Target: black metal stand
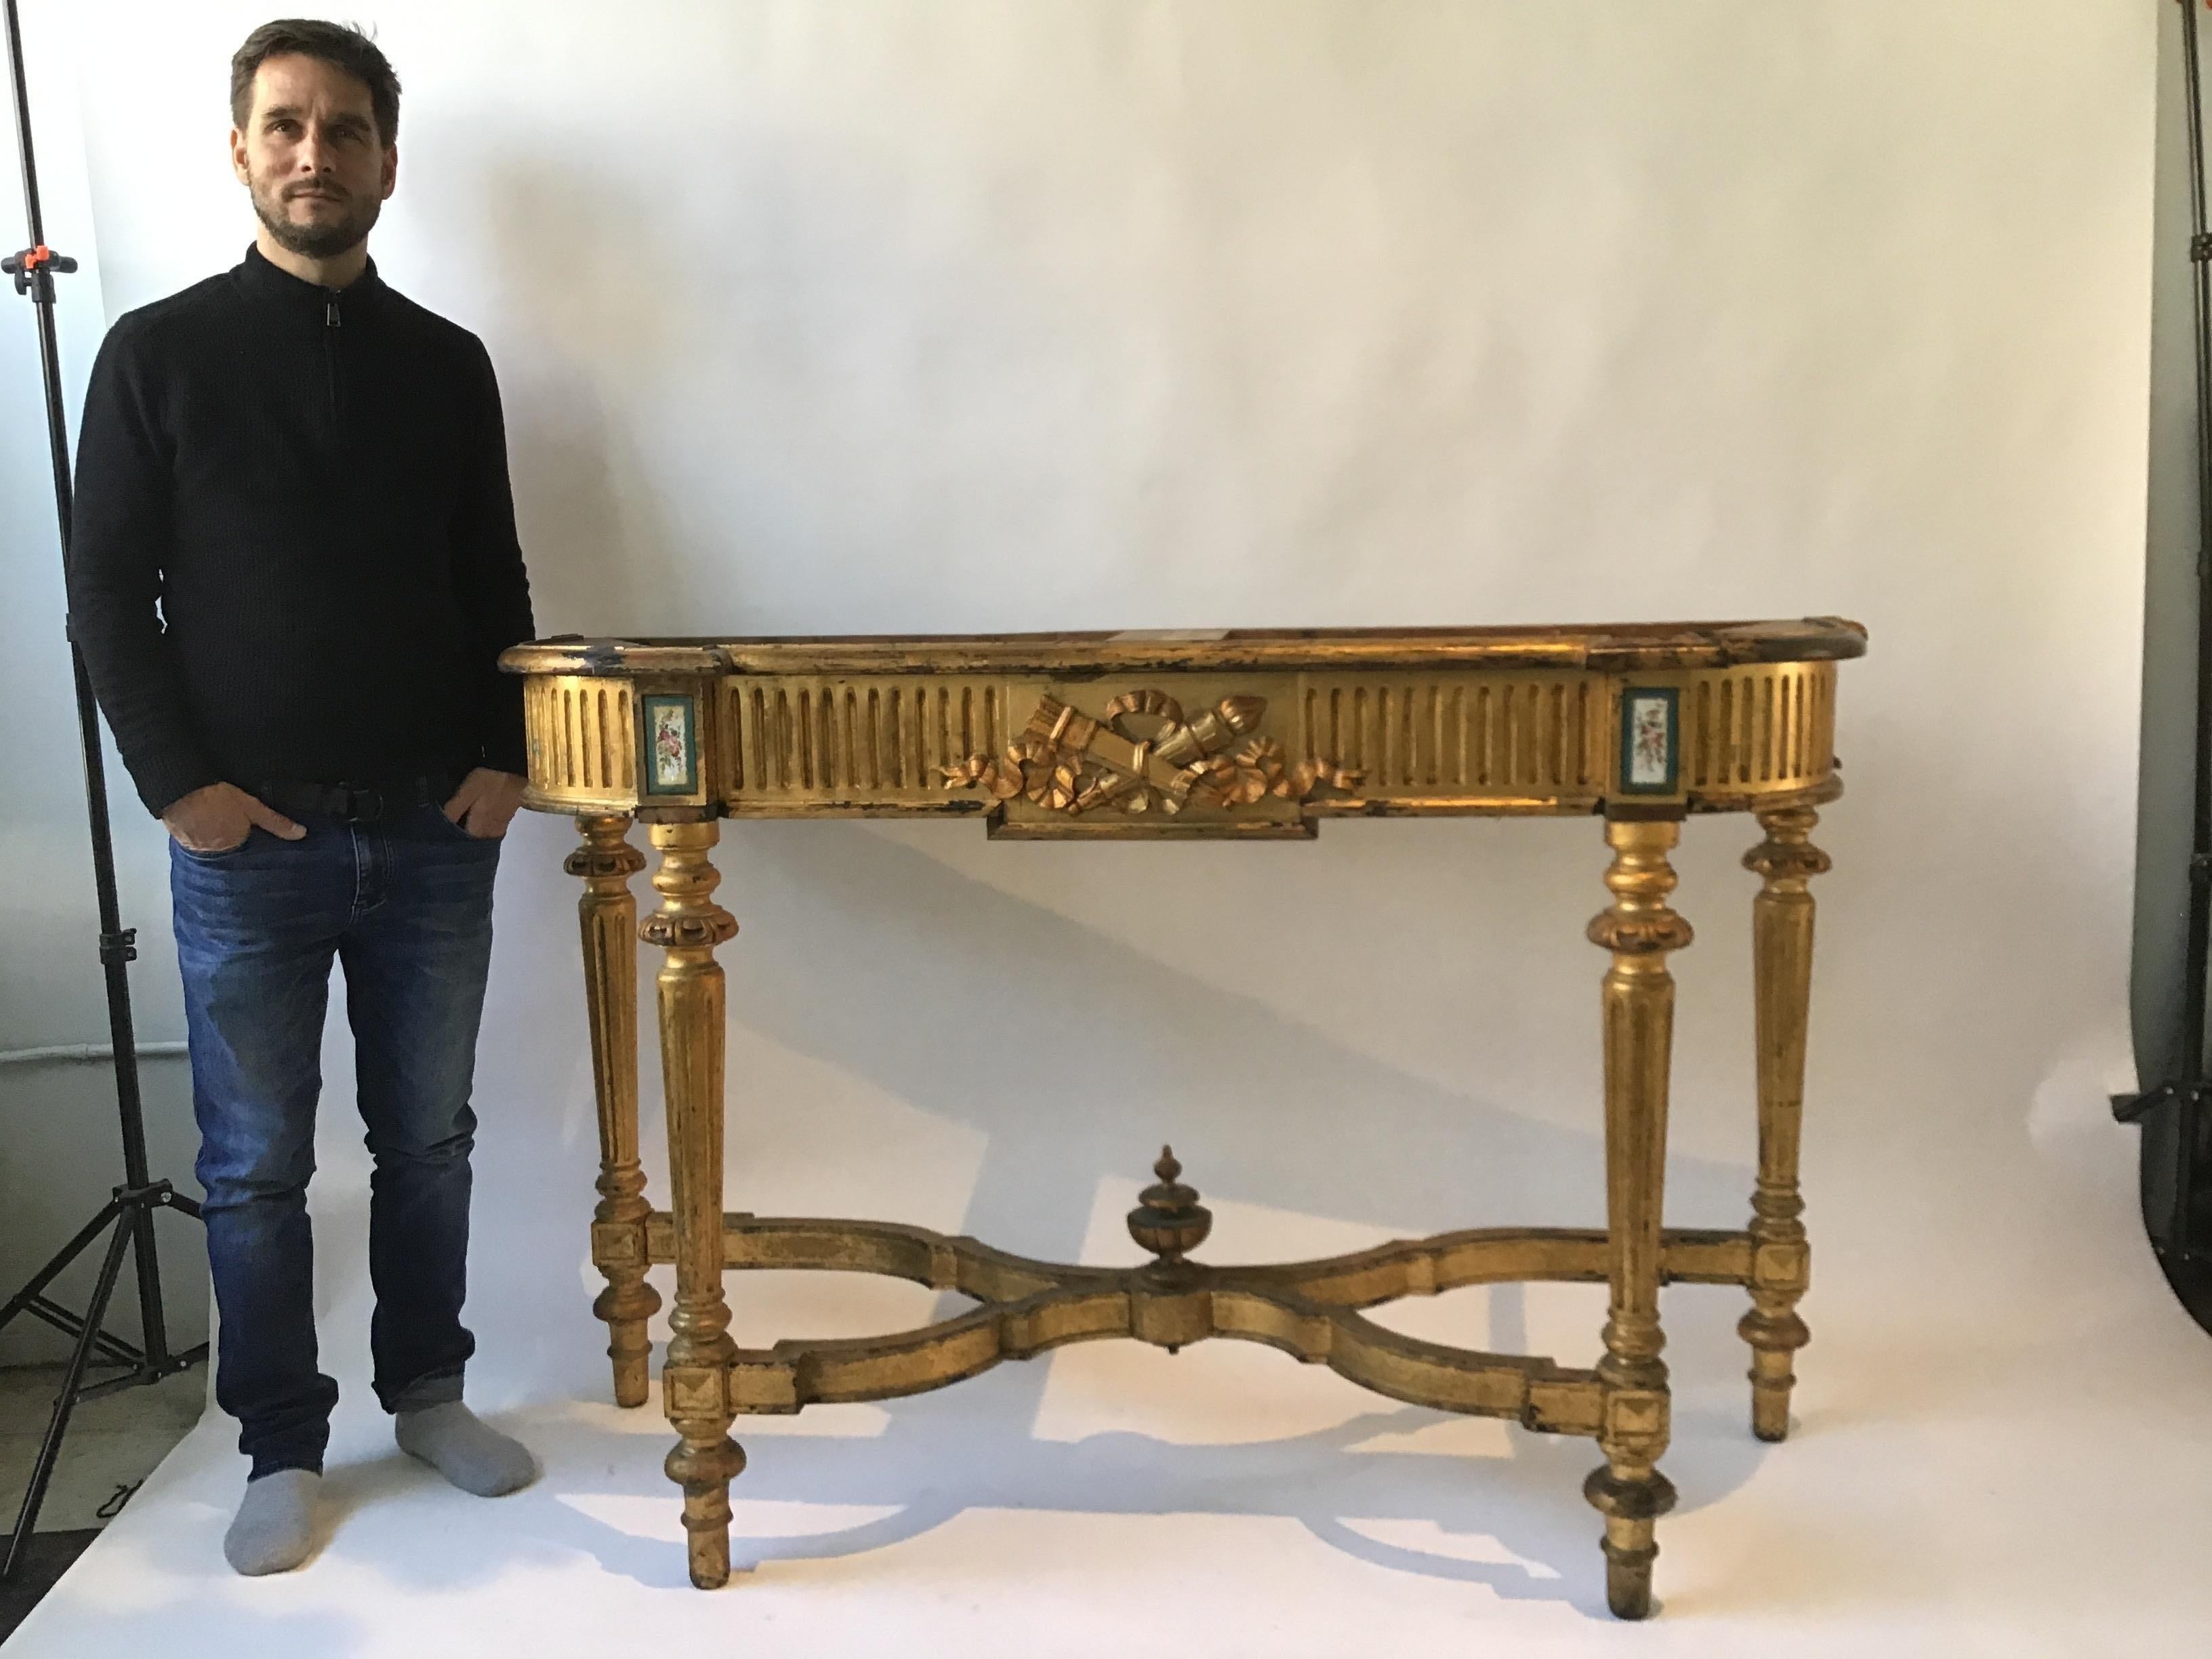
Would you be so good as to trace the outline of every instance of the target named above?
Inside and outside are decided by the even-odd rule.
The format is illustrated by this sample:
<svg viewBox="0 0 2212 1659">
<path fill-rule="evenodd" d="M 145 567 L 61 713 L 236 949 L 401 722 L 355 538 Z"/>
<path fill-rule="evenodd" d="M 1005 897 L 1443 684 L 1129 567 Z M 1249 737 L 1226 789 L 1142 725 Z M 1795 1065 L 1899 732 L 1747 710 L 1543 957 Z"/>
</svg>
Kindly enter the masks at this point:
<svg viewBox="0 0 2212 1659">
<path fill-rule="evenodd" d="M 2212 1281 L 2212 1159 L 2201 1144 L 2212 1119 L 2206 1109 L 2212 1094 L 2206 1054 L 2209 951 L 2212 951 L 2212 234 L 2208 234 L 2198 19 L 2194 0 L 2181 0 L 2192 222 L 2189 254 L 2193 266 L 2198 495 L 2198 645 L 2194 715 L 2194 809 L 2179 1076 L 2112 1102 L 2115 1115 L 2124 1121 L 2144 1121 L 2143 1152 L 2143 1208 L 2152 1242 L 2170 1279 L 2199 1318 L 2203 1285 Z"/>
<path fill-rule="evenodd" d="M 167 1345 L 152 1213 L 163 1206 L 198 1218 L 200 1206 L 149 1175 L 126 964 L 136 957 L 135 933 L 120 925 L 97 710 L 85 665 L 71 635 L 70 649 L 100 914 L 99 954 L 104 970 L 126 1179 L 105 1206 L 0 1312 L 0 1329 L 27 1312 L 76 1338 L 75 1346 L 0 1572 L 0 1582 L 14 1577 L 29 1544 L 74 1408 L 79 1401 L 171 1376 L 206 1358 L 206 1344 L 173 1354 Z M 54 319 L 53 274 L 74 271 L 76 264 L 44 246 L 16 0 L 3 0 L 14 99 L 32 246 L 0 262 L 33 305 L 37 323 L 64 569 L 70 556 L 73 497 Z M 49 1284 L 105 1233 L 108 1241 L 91 1300 L 82 1319 L 45 1296 Z M 134 1255 L 144 1346 L 132 1346 L 101 1329 L 128 1250 Z M 94 1365 L 125 1367 L 124 1374 L 87 1384 L 86 1373 Z"/>
</svg>

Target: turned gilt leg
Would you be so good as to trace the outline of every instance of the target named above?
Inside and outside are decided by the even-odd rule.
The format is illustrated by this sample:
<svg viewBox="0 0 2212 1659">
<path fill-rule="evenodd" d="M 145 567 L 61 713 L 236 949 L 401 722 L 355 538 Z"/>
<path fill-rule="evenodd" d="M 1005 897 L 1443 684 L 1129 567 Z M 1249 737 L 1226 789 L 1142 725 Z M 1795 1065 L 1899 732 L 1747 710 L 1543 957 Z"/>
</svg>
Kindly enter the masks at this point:
<svg viewBox="0 0 2212 1659">
<path fill-rule="evenodd" d="M 1829 858 L 1808 841 L 1818 815 L 1812 808 L 1790 807 L 1759 813 L 1767 839 L 1745 856 L 1745 866 L 1763 877 L 1762 890 L 1754 902 L 1755 1022 L 1759 1093 L 1759 1172 L 1753 1201 L 1751 1310 L 1738 1328 L 1753 1349 L 1753 1426 L 1759 1439 L 1780 1442 L 1786 1436 L 1796 1352 L 1808 1343 L 1810 1333 L 1795 1310 L 1808 1285 L 1809 1255 L 1799 1187 L 1799 1152 L 1814 914 L 1809 879 L 1830 868 Z"/>
<path fill-rule="evenodd" d="M 593 1312 L 609 1327 L 615 1401 L 620 1407 L 640 1407 L 647 1398 L 650 1349 L 647 1322 L 660 1305 L 659 1294 L 644 1281 L 648 1262 L 645 1223 L 650 1212 L 638 1152 L 635 979 L 636 910 L 629 879 L 645 866 L 644 856 L 627 842 L 629 817 L 586 816 L 577 821 L 586 843 L 569 855 L 564 868 L 586 884 L 579 907 L 601 1160 L 592 1239 L 593 1261 L 608 1282 L 593 1304 Z"/>
<path fill-rule="evenodd" d="M 675 1243 L 677 1293 L 663 1381 L 665 1409 L 681 1438 L 665 1462 L 667 1474 L 683 1487 L 691 1582 L 702 1588 L 720 1587 L 730 1576 L 728 1484 L 744 1467 L 744 1454 L 727 1434 L 733 1418 L 727 1387 L 727 1364 L 734 1352 L 723 1284 L 724 975 L 713 953 L 738 931 L 736 922 L 711 896 L 720 878 L 709 860 L 719 829 L 711 821 L 652 824 L 649 836 L 662 860 L 652 880 L 662 902 L 641 929 L 641 937 L 666 952 L 658 979 Z"/>
<path fill-rule="evenodd" d="M 1610 1303 L 1598 1376 L 1604 1392 L 1599 1443 L 1607 1460 L 1586 1481 L 1584 1495 L 1605 1516 L 1607 1605 L 1621 1619 L 1642 1619 L 1650 1613 L 1655 1522 L 1674 1506 L 1675 1490 L 1656 1467 L 1669 1440 L 1669 1394 L 1657 1304 L 1674 991 L 1667 956 L 1691 943 L 1691 927 L 1667 902 L 1677 880 L 1667 857 L 1680 836 L 1680 821 L 1608 819 L 1605 830 L 1615 858 L 1605 878 L 1615 902 L 1590 924 L 1588 937 L 1613 953 L 1602 991 Z"/>
</svg>

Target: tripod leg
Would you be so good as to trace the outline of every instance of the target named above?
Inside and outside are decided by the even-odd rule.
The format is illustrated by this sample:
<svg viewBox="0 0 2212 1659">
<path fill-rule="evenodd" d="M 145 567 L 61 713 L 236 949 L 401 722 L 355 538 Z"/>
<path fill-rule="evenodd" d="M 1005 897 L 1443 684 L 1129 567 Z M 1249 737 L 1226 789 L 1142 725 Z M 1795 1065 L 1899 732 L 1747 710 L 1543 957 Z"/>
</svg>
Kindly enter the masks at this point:
<svg viewBox="0 0 2212 1659">
<path fill-rule="evenodd" d="M 115 1219 L 124 1208 L 121 1199 L 111 1199 L 107 1205 L 25 1285 L 0 1314 L 0 1328 L 3 1328 L 19 1314 L 41 1300 L 44 1289 Z M 88 1322 L 96 1329 L 97 1321 Z"/>
<path fill-rule="evenodd" d="M 4 1562 L 0 1562 L 0 1583 L 12 1579 L 27 1548 L 89 1361 L 94 1339 L 104 1320 L 133 1231 L 125 1217 L 112 1234 L 95 1288 L 85 1317 L 85 1328 L 74 1351 L 19 1514 Z"/>
<path fill-rule="evenodd" d="M 141 1203 L 136 1206 L 128 1223 L 134 1246 L 132 1253 L 141 1304 L 142 1341 L 147 1364 L 158 1376 L 172 1364 L 161 1293 L 157 1244 L 155 1233 L 153 1206 Z"/>
<path fill-rule="evenodd" d="M 74 1341 L 84 1334 L 85 1327 L 82 1318 L 43 1296 L 29 1304 L 26 1310 Z M 94 1335 L 97 1363 L 137 1368 L 147 1363 L 145 1354 L 122 1340 L 101 1330 Z"/>
</svg>

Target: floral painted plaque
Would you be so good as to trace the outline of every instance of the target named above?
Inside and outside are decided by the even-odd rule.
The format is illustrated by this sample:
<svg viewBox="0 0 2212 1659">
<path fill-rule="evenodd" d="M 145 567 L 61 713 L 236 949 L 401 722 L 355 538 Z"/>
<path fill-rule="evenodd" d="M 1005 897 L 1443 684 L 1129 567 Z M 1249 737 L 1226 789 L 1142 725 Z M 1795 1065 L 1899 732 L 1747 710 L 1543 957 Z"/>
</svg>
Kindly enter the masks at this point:
<svg viewBox="0 0 2212 1659">
<path fill-rule="evenodd" d="M 1628 687 L 1622 693 L 1620 791 L 1626 794 L 1672 795 L 1680 792 L 1680 691 L 1673 687 Z"/>
<path fill-rule="evenodd" d="M 689 795 L 696 793 L 699 784 L 693 698 L 680 695 L 649 695 L 640 698 L 645 768 L 644 791 L 649 795 Z"/>
</svg>

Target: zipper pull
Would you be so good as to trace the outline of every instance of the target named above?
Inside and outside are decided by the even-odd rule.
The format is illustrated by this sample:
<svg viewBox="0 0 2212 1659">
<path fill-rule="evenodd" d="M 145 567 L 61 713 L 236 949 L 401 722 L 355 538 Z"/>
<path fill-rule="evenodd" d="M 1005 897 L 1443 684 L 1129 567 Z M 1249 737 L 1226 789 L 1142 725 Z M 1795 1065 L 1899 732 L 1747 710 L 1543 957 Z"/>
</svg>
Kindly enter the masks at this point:
<svg viewBox="0 0 2212 1659">
<path fill-rule="evenodd" d="M 338 304 L 336 295 L 326 297 L 325 322 L 326 327 L 336 328 L 341 326 L 341 321 Z"/>
</svg>

